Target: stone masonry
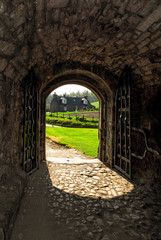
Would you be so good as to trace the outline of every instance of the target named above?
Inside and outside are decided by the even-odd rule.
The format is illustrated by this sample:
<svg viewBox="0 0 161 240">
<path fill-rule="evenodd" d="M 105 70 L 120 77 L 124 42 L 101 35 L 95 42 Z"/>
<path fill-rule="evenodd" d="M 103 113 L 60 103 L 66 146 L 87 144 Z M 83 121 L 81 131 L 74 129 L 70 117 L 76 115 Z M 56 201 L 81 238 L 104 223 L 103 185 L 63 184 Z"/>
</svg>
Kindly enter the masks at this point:
<svg viewBox="0 0 161 240">
<path fill-rule="evenodd" d="M 134 110 L 135 119 L 134 124 L 149 131 L 149 137 L 152 144 L 156 146 L 158 140 L 154 140 L 153 135 L 159 134 L 157 138 L 160 137 L 160 124 L 154 115 L 154 109 L 151 105 L 151 113 L 147 112 L 149 108 L 149 103 L 154 96 L 160 96 L 160 55 L 161 39 L 160 24 L 161 8 L 160 1 L 156 0 L 145 1 L 145 0 L 108 1 L 96 0 L 85 1 L 65 0 L 47 1 L 41 0 L 35 1 L 11 0 L 2 0 L 0 3 L 0 104 L 0 122 L 1 126 L 0 137 L 0 179 L 4 179 L 19 167 L 22 157 L 23 141 L 22 143 L 23 131 L 23 79 L 27 74 L 28 69 L 35 66 L 39 72 L 43 73 L 44 78 L 50 76 L 51 71 L 44 71 L 56 63 L 67 61 L 75 61 L 83 63 L 98 64 L 105 67 L 114 74 L 119 75 L 126 63 L 132 66 L 134 76 L 133 93 L 137 97 L 134 99 L 133 106 L 137 104 L 142 111 Z M 156 110 L 160 111 L 160 104 Z"/>
<path fill-rule="evenodd" d="M 89 157 L 82 154 L 78 151 L 74 149 L 66 149 L 63 147 L 52 143 L 52 141 L 47 140 L 47 157 L 57 158 L 57 162 L 53 161 L 42 162 L 40 166 L 40 170 L 36 172 L 31 176 L 23 198 L 19 213 L 11 236 L 11 240 L 40 240 L 51 239 L 59 240 L 63 239 L 68 240 L 137 240 L 161 240 L 161 234 L 160 227 L 161 219 L 161 204 L 159 195 L 154 188 L 150 188 L 147 184 L 136 184 L 127 180 L 100 162 L 92 163 L 92 159 L 87 163 L 81 162 L 81 159 L 85 160 Z M 60 160 L 61 157 L 65 160 L 63 164 Z M 69 157 L 75 161 L 68 162 Z"/>
<path fill-rule="evenodd" d="M 37 143 L 37 153 L 38 163 L 45 158 L 45 104 L 45 97 L 55 88 L 66 83 L 78 83 L 90 88 L 97 94 L 101 102 L 100 113 L 99 138 L 100 139 L 99 156 L 103 161 L 113 166 L 114 142 L 115 97 L 119 77 L 126 64 L 132 67 L 131 106 L 131 116 L 132 126 L 142 130 L 146 133 L 146 140 L 133 132 L 133 149 L 136 154 L 143 155 L 146 142 L 155 152 L 148 152 L 143 160 L 132 157 L 132 177 L 143 183 L 149 182 L 155 184 L 161 181 L 161 150 L 160 146 L 161 136 L 161 67 L 161 4 L 160 0 L 76 0 L 0 0 L 0 6 L 0 187 L 7 186 L 11 179 L 15 179 L 20 174 L 26 174 L 21 170 L 23 165 L 24 123 L 24 92 L 26 78 L 32 69 L 37 83 Z M 4 224 L 0 229 L 0 236 L 4 236 Z M 13 214 L 8 214 L 11 220 Z M 8 206 L 11 212 L 12 207 Z"/>
</svg>

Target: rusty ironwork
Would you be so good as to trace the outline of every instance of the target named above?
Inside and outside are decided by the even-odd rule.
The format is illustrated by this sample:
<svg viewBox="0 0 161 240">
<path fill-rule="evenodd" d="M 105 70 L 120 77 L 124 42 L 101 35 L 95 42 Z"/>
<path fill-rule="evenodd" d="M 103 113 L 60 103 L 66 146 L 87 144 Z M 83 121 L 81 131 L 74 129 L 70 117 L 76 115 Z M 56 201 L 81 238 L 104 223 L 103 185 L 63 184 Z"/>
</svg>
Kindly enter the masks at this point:
<svg viewBox="0 0 161 240">
<path fill-rule="evenodd" d="M 24 151 L 23 162 L 22 167 L 25 172 L 30 173 L 37 167 L 37 159 L 36 140 L 36 130 L 37 102 L 37 97 L 36 82 L 35 80 L 33 71 L 31 71 L 25 80 L 24 107 Z"/>
<path fill-rule="evenodd" d="M 115 102 L 115 146 L 114 163 L 114 167 L 117 169 L 129 178 L 131 178 L 131 125 L 130 104 L 130 91 L 131 73 L 131 69 L 127 66 L 126 65 L 119 80 L 119 85 L 116 93 Z"/>
</svg>

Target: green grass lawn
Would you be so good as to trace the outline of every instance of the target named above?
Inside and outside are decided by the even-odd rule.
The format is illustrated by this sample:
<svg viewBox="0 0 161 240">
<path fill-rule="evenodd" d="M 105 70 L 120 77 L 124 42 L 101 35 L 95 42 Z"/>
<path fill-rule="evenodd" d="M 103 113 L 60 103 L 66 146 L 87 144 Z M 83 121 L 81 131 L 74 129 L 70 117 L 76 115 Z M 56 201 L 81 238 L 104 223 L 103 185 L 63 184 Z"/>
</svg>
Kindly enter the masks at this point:
<svg viewBox="0 0 161 240">
<path fill-rule="evenodd" d="M 98 138 L 98 129 L 80 128 L 76 128 L 54 127 L 46 127 L 46 136 L 51 138 L 54 141 L 59 143 L 64 144 L 68 147 L 74 148 L 80 150 L 85 153 L 85 154 L 90 156 L 97 157 L 98 143 L 99 143 Z"/>
<path fill-rule="evenodd" d="M 99 101 L 95 102 L 92 102 L 91 105 L 96 106 L 94 107 L 99 108 Z"/>
</svg>

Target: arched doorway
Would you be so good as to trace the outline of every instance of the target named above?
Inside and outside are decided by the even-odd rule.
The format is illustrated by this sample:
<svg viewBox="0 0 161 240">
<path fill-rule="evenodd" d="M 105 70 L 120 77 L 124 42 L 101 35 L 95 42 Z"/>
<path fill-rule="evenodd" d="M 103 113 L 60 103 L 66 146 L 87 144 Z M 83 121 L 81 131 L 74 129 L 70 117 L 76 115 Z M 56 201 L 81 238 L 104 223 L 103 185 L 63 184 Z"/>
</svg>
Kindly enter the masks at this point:
<svg viewBox="0 0 161 240">
<path fill-rule="evenodd" d="M 63 70 L 47 79 L 47 80 L 41 89 L 40 88 L 39 97 L 40 102 L 39 109 L 39 141 L 39 161 L 44 160 L 45 158 L 45 102 L 46 98 L 49 94 L 51 92 L 58 87 L 67 84 L 78 84 L 88 88 L 90 90 L 96 95 L 99 100 L 100 104 L 99 113 L 99 126 L 98 130 L 99 140 L 99 145 L 98 158 L 102 161 L 107 163 L 112 166 L 113 165 L 114 145 L 114 102 L 115 94 L 117 86 L 117 79 L 108 72 L 108 74 L 104 72 L 104 78 L 101 76 L 91 71 L 86 70 L 82 69 L 63 69 Z M 103 73 L 103 71 L 100 72 Z"/>
<path fill-rule="evenodd" d="M 96 158 L 98 157 L 98 147 L 99 143 L 98 136 L 99 114 L 99 101 L 95 94 L 87 88 L 81 85 L 75 84 L 65 84 L 51 92 L 46 99 L 46 160 L 50 158 L 54 159 L 56 157 L 60 158 L 61 156 L 67 158 L 73 158 L 76 152 L 80 151 L 78 155 L 83 157 Z M 61 145 L 65 145 L 67 147 L 64 149 Z M 68 157 L 64 152 L 69 152 Z M 73 151 L 73 155 L 69 154 Z M 59 149 L 63 149 L 62 151 Z"/>
<path fill-rule="evenodd" d="M 70 64 L 62 63 L 54 66 L 54 70 L 50 76 L 39 73 L 35 67 L 34 72 L 34 77 L 37 81 L 36 80 L 37 88 L 37 97 L 36 116 L 34 120 L 36 121 L 37 127 L 35 131 L 36 139 L 35 143 L 36 145 L 36 161 L 38 166 L 40 161 L 45 160 L 45 114 L 46 108 L 45 104 L 47 96 L 56 88 L 66 84 L 78 84 L 88 88 L 90 90 L 96 95 L 99 100 L 100 104 L 99 113 L 99 122 L 98 133 L 99 139 L 98 158 L 102 161 L 110 165 L 110 166 L 114 166 L 114 159 L 115 137 L 115 101 L 116 91 L 118 87 L 118 78 L 110 73 L 109 71 L 101 66 L 93 66 L 93 67 L 81 64 L 79 65 L 74 63 Z M 31 163 L 29 167 L 30 168 L 29 172 L 33 170 Z M 29 157 L 26 162 L 30 161 Z M 31 133 L 30 139 L 32 139 L 32 135 Z M 30 149 L 32 147 L 26 146 Z M 28 109 L 30 110 L 30 106 Z"/>
</svg>

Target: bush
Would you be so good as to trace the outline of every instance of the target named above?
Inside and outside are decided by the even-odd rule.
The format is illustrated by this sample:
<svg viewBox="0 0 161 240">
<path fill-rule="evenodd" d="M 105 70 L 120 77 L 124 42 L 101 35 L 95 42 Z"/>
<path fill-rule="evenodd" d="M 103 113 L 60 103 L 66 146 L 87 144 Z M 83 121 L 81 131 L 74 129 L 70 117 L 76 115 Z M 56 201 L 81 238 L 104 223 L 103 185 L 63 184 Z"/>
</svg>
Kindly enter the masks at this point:
<svg viewBox="0 0 161 240">
<path fill-rule="evenodd" d="M 76 127 L 83 128 L 98 128 L 98 123 L 82 122 L 76 122 L 70 121 L 63 119 L 48 119 L 47 117 L 46 122 L 47 123 L 53 125 L 55 125 L 67 127 L 71 127 L 78 128 Z"/>
<path fill-rule="evenodd" d="M 88 118 L 83 117 L 85 116 L 70 116 L 70 114 L 66 115 L 65 114 L 55 115 L 51 113 L 52 114 L 46 114 L 46 123 L 53 125 L 63 126 L 70 127 L 91 128 L 98 128 L 98 119 Z"/>
<path fill-rule="evenodd" d="M 86 118 L 84 116 L 82 117 L 83 116 L 79 117 L 79 121 L 84 122 L 82 121 L 86 121 Z"/>
</svg>

